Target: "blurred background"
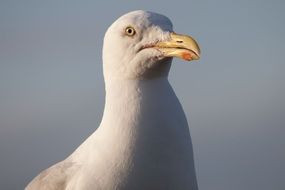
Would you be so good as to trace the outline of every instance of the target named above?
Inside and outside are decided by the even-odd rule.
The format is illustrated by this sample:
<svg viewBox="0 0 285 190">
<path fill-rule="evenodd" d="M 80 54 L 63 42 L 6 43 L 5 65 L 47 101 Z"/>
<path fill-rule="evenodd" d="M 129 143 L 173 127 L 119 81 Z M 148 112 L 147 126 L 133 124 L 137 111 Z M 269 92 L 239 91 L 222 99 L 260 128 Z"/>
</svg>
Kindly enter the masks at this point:
<svg viewBox="0 0 285 190">
<path fill-rule="evenodd" d="M 245 0 L 187 0 L 163 1 L 119 1 L 104 0 L 99 3 L 89 0 L 74 1 L 52 0 L 48 1 L 24 0 L 2 0 L 0 4 L 0 179 L 0 189 L 19 190 L 24 188 L 30 180 L 42 170 L 63 159 L 75 150 L 99 125 L 102 115 L 104 103 L 104 85 L 102 71 L 101 51 L 104 33 L 110 24 L 124 13 L 139 9 L 154 11 L 168 16 L 173 21 L 175 32 L 190 34 L 198 41 L 202 50 L 202 59 L 197 62 L 184 62 L 175 58 L 169 78 L 184 108 L 189 121 L 194 148 L 196 168 L 200 190 L 285 190 L 285 63 L 284 59 L 285 41 L 285 1 Z"/>
</svg>

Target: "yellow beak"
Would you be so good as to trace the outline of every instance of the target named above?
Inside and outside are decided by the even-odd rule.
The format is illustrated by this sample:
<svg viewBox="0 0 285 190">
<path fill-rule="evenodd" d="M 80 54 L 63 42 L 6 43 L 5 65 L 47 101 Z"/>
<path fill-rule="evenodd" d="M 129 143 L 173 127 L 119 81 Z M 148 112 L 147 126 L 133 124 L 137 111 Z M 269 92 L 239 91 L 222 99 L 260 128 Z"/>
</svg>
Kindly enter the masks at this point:
<svg viewBox="0 0 285 190">
<path fill-rule="evenodd" d="M 186 35 L 182 35 L 174 33 L 171 33 L 171 39 L 167 41 L 162 41 L 155 44 L 155 48 L 156 48 L 162 52 L 166 57 L 176 57 L 181 58 L 188 61 L 194 60 L 198 60 L 200 57 L 200 49 L 196 41 L 191 37 Z"/>
</svg>

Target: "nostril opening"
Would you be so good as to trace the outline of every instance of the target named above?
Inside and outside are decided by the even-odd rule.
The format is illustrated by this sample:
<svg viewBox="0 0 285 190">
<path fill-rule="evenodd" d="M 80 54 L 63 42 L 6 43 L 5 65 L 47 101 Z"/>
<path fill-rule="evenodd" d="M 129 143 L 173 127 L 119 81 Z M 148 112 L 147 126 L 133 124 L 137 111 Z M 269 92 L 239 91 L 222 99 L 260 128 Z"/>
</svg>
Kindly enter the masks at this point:
<svg viewBox="0 0 285 190">
<path fill-rule="evenodd" d="M 182 40 L 178 40 L 175 42 L 179 43 L 183 43 L 183 41 Z"/>
</svg>

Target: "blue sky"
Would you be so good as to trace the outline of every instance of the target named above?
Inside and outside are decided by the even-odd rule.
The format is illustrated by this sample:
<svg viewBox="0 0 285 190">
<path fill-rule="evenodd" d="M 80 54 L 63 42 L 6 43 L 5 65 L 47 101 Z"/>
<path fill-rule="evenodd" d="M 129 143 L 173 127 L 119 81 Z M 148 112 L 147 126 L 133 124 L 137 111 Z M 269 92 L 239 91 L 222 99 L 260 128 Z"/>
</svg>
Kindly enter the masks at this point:
<svg viewBox="0 0 285 190">
<path fill-rule="evenodd" d="M 212 1 L 184 0 L 147 2 L 143 1 L 122 2 L 106 0 L 99 3 L 87 0 L 77 1 L 40 1 L 30 0 L 24 1 L 13 0 L 0 2 L 0 144 L 1 158 L 0 169 L 1 189 L 22 189 L 37 173 L 54 163 L 65 158 L 99 125 L 104 105 L 104 89 L 101 54 L 102 40 L 107 27 L 122 14 L 137 9 L 149 10 L 164 14 L 172 20 L 176 32 L 192 35 L 200 44 L 203 56 L 199 62 L 184 62 L 175 58 L 169 78 L 184 108 L 190 124 L 190 129 L 194 145 L 196 166 L 200 190 L 241 190 L 266 189 L 283 190 L 285 186 L 284 178 L 285 160 L 285 98 L 284 52 L 285 48 L 284 1 L 278 0 L 269 1 L 261 0 L 245 1 L 222 0 Z"/>
</svg>

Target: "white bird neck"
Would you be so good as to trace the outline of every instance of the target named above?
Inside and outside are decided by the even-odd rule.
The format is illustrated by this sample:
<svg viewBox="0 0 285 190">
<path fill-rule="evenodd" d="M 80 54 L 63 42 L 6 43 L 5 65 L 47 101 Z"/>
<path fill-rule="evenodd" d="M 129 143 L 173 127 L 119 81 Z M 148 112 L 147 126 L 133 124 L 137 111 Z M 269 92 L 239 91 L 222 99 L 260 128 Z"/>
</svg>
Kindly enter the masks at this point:
<svg viewBox="0 0 285 190">
<path fill-rule="evenodd" d="M 183 136 L 184 132 L 188 138 L 189 133 L 186 119 L 181 106 L 166 76 L 160 78 L 145 80 L 132 80 L 116 81 L 116 83 L 106 83 L 106 95 L 104 115 L 99 129 L 106 138 L 110 138 L 109 141 L 122 141 L 123 144 L 136 144 L 137 139 L 147 139 L 155 141 L 159 139 L 167 140 L 167 142 L 172 143 L 171 140 L 176 141 L 177 134 L 179 133 Z M 183 122 L 176 126 L 173 122 L 173 117 L 178 116 L 177 120 Z M 118 138 L 116 140 L 111 138 Z"/>
<path fill-rule="evenodd" d="M 120 117 L 122 118 L 116 118 L 124 122 L 132 122 L 138 121 L 137 115 L 142 115 L 142 112 L 146 109 L 148 109 L 148 113 L 154 111 L 153 108 L 157 109 L 163 103 L 167 104 L 166 99 L 174 94 L 174 93 L 168 81 L 167 77 L 161 77 L 157 78 L 141 80 L 136 79 L 130 80 L 119 80 L 111 82 L 106 82 L 106 95 L 103 122 L 106 117 L 110 121 L 114 121 L 115 117 Z M 147 116 L 143 113 L 144 118 Z M 117 125 L 109 125 L 114 127 Z M 103 126 L 109 126 L 108 124 Z M 160 114 L 158 113 L 152 113 L 155 114 Z M 126 117 L 125 119 L 121 116 Z"/>
<path fill-rule="evenodd" d="M 108 109 L 112 109 L 112 107 L 117 106 L 132 105 L 134 105 L 129 103 L 137 103 L 143 99 L 141 98 L 154 98 L 148 96 L 157 96 L 161 95 L 161 98 L 166 95 L 161 94 L 166 92 L 167 91 L 172 90 L 167 78 L 168 77 L 158 77 L 160 78 L 146 79 L 142 80 L 136 79 L 122 80 L 110 81 L 105 83 L 106 96 L 105 103 L 105 111 L 108 111 Z"/>
</svg>

